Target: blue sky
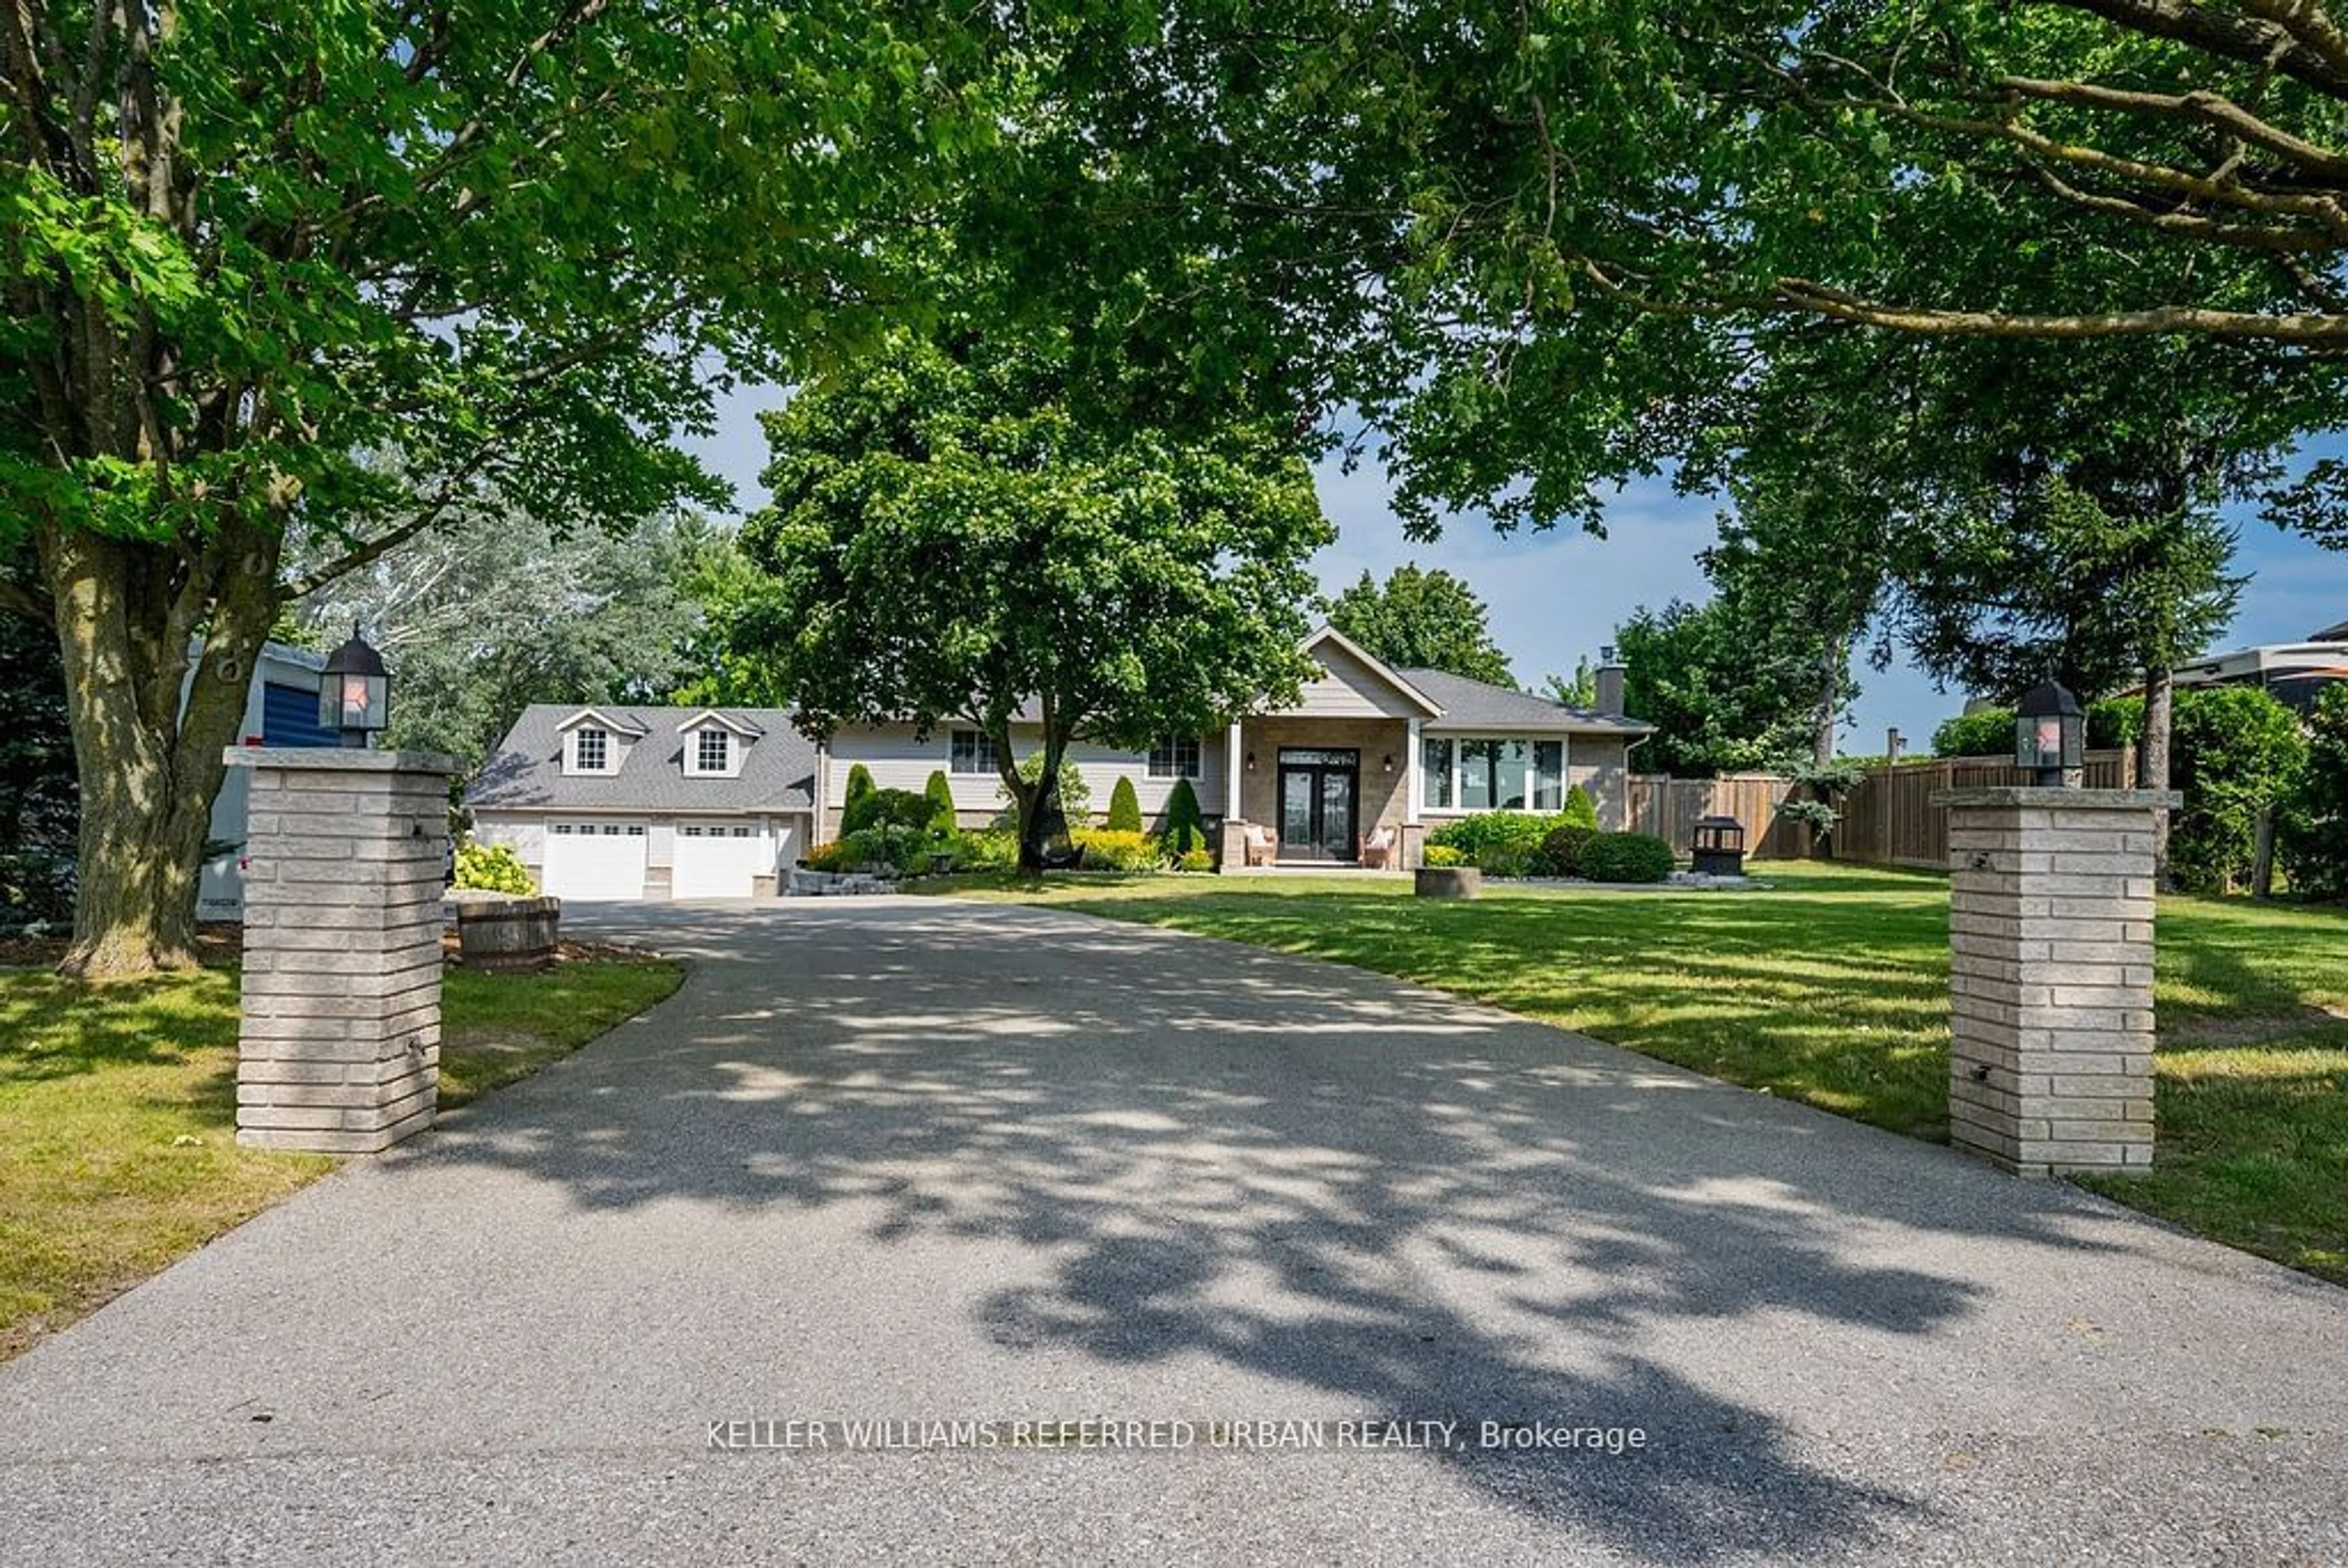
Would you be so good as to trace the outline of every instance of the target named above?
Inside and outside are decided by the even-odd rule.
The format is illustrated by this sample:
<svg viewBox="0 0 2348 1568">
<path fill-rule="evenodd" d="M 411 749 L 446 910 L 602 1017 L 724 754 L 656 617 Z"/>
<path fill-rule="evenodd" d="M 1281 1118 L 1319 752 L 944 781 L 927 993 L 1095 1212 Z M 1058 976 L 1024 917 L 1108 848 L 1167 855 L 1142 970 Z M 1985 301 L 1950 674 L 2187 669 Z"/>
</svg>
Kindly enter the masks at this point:
<svg viewBox="0 0 2348 1568">
<path fill-rule="evenodd" d="M 1323 583 L 1332 592 L 1351 583 L 1365 569 L 1379 577 L 1406 560 L 1444 569 L 1465 580 L 1488 605 L 1493 635 L 1528 686 L 1550 671 L 1566 672 L 1612 638 L 1614 627 L 1642 604 L 1659 607 L 1675 596 L 1700 600 L 1706 587 L 1694 558 L 1715 538 L 1715 502 L 1675 496 L 1662 480 L 1633 485 L 1609 501 L 1604 538 L 1570 531 L 1501 537 L 1480 519 L 1457 518 L 1434 544 L 1407 541 L 1391 509 L 1385 476 L 1367 461 L 1349 476 L 1332 460 L 1315 473 L 1321 498 L 1340 536 L 1314 562 Z M 2348 553 L 2328 551 L 2246 517 L 2236 569 L 2251 576 L 2237 615 L 2219 648 L 2293 641 L 2348 617 Z M 1844 734 L 1844 749 L 1861 753 L 1881 751 L 1886 727 L 1897 725 L 1920 751 L 1938 722 L 1962 709 L 1962 693 L 1940 693 L 1921 673 L 1897 664 L 1888 671 L 1859 671 L 1862 694 Z M 766 450 L 754 414 L 782 401 L 772 388 L 746 389 L 723 402 L 716 433 L 688 446 L 734 484 L 746 511 L 766 499 L 757 478 Z"/>
</svg>

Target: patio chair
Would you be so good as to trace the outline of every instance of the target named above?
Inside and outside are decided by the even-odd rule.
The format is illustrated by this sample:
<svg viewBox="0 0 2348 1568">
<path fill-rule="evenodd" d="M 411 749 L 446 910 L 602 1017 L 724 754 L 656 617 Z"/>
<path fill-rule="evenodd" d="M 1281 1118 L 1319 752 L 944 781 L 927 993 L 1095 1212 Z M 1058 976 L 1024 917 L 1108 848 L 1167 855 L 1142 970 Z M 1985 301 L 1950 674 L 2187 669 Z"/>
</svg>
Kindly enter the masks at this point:
<svg viewBox="0 0 2348 1568">
<path fill-rule="evenodd" d="M 1274 841 L 1268 828 L 1257 824 L 1247 824 L 1242 829 L 1243 865 L 1249 866 L 1270 866 L 1274 858 Z"/>
<path fill-rule="evenodd" d="M 1397 835 L 1392 825 L 1381 825 L 1361 842 L 1359 860 L 1362 866 L 1368 869 L 1387 869 L 1393 867 L 1397 849 Z"/>
</svg>

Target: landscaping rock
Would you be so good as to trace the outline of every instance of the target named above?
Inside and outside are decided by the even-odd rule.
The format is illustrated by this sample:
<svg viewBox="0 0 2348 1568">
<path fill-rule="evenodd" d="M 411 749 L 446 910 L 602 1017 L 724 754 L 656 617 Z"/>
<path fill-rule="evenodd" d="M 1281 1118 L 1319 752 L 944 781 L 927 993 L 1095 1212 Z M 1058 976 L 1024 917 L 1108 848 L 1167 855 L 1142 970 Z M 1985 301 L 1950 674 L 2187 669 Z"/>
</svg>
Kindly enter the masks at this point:
<svg viewBox="0 0 2348 1568">
<path fill-rule="evenodd" d="M 1421 866 L 1415 871 L 1415 895 L 1421 897 L 1473 899 L 1480 896 L 1482 875 L 1479 869 L 1467 866 L 1447 867 L 1432 867 Z"/>
<path fill-rule="evenodd" d="M 800 867 L 788 872 L 785 891 L 785 897 L 836 897 L 893 894 L 900 890 L 898 880 L 868 872 L 826 873 Z"/>
</svg>

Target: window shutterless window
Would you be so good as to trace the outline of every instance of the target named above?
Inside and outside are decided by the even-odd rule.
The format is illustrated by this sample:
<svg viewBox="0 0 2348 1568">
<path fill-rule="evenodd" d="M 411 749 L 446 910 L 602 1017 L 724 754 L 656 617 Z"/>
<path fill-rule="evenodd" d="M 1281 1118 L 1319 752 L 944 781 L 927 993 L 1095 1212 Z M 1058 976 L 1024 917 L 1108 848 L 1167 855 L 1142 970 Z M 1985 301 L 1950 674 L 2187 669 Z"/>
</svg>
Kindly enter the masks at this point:
<svg viewBox="0 0 2348 1568">
<path fill-rule="evenodd" d="M 992 737 L 977 730 L 955 729 L 950 734 L 950 771 L 956 774 L 994 774 L 999 772 L 997 749 Z"/>
<path fill-rule="evenodd" d="M 1179 777 L 1197 779 L 1202 776 L 1202 747 L 1200 738 L 1194 735 L 1164 735 L 1154 739 L 1148 756 L 1148 774 L 1149 777 Z"/>
<path fill-rule="evenodd" d="M 606 765 L 608 736 L 602 729 L 582 727 L 574 736 L 575 765 L 581 772 L 602 772 Z"/>
<path fill-rule="evenodd" d="M 1557 811 L 1562 805 L 1563 743 L 1556 741 L 1539 741 L 1534 743 L 1535 765 L 1534 808 L 1542 811 Z"/>
<path fill-rule="evenodd" d="M 728 769 L 730 735 L 726 731 L 712 726 L 697 731 L 696 748 L 696 770 L 707 774 L 723 774 Z"/>
<path fill-rule="evenodd" d="M 1453 786 L 1453 743 L 1447 739 L 1428 739 L 1422 741 L 1422 805 L 1447 809 L 1452 804 Z"/>
</svg>

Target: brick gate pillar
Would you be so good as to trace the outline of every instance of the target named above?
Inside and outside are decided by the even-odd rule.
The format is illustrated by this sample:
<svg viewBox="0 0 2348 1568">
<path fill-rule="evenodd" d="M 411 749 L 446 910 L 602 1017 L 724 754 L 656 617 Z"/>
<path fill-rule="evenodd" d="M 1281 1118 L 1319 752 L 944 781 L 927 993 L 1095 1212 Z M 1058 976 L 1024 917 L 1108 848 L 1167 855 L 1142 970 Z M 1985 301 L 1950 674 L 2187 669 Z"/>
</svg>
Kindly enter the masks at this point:
<svg viewBox="0 0 2348 1568">
<path fill-rule="evenodd" d="M 2025 1175 L 2147 1168 L 2154 1151 L 2154 813 L 2180 800 L 2174 792 L 1994 787 L 1936 792 L 1933 802 L 1947 807 L 1951 866 L 1952 1143 Z"/>
<path fill-rule="evenodd" d="M 448 779 L 457 762 L 436 754 L 346 749 L 231 748 L 227 762 L 251 770 L 238 1081 L 238 1142 L 247 1145 L 344 1153 L 375 1153 L 431 1125 L 436 1111 L 440 1029 L 444 872 L 448 845 Z"/>
</svg>

